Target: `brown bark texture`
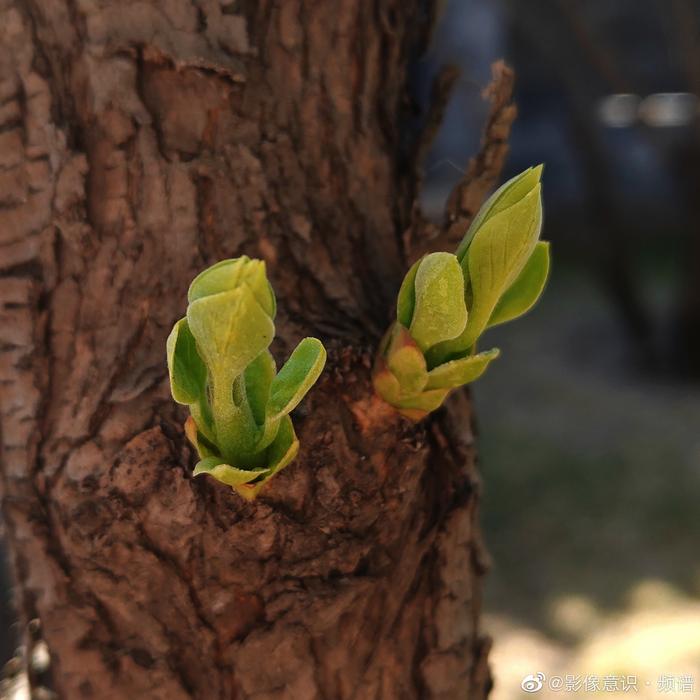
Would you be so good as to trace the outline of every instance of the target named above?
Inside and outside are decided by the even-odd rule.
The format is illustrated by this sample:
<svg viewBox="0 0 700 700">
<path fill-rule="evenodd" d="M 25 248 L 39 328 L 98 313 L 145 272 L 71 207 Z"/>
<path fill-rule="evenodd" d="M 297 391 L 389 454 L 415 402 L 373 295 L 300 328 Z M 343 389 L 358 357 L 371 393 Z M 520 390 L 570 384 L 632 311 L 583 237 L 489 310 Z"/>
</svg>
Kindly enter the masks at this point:
<svg viewBox="0 0 700 700">
<path fill-rule="evenodd" d="M 427 42 L 434 8 L 422 0 L 242 1 L 0 0 L 0 395 L 3 513 L 17 588 L 17 609 L 24 623 L 37 620 L 51 655 L 51 686 L 60 698 L 137 699 L 485 698 L 490 684 L 486 640 L 479 631 L 480 578 L 486 566 L 476 519 L 478 492 L 469 399 L 459 391 L 434 417 L 414 426 L 373 396 L 369 379 L 372 349 L 389 320 L 400 279 L 416 249 L 441 232 L 415 209 L 421 137 L 405 128 L 410 109 L 406 88 L 407 66 Z M 329 346 L 329 363 L 319 383 L 295 414 L 301 455 L 250 504 L 216 481 L 190 477 L 194 456 L 183 436 L 184 411 L 169 398 L 164 343 L 172 324 L 184 314 L 187 284 L 206 264 L 240 254 L 264 258 L 279 299 L 278 338 L 271 349 L 281 360 L 304 334 L 318 335 Z M 501 167 L 510 120 L 510 71 L 497 67 L 491 124 L 500 125 L 495 146 L 490 134 L 455 196 L 444 228 L 466 223 Z"/>
</svg>

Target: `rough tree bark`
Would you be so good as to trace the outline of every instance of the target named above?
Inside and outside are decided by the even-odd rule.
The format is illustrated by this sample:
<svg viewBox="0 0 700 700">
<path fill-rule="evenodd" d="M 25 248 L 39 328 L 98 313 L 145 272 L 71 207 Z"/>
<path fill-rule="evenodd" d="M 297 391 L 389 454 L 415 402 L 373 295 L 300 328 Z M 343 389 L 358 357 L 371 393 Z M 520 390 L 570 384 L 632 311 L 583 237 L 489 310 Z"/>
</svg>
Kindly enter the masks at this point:
<svg viewBox="0 0 700 700">
<path fill-rule="evenodd" d="M 469 400 L 459 391 L 439 414 L 417 426 L 402 420 L 372 395 L 369 378 L 371 351 L 387 322 L 402 273 L 426 239 L 441 235 L 416 212 L 417 158 L 424 145 L 408 128 L 407 63 L 426 43 L 434 8 L 422 0 L 253 1 L 181 0 L 124 3 L 113 0 L 0 1 L 0 358 L 3 508 L 22 621 L 38 620 L 52 657 L 52 686 L 61 698 L 202 698 L 483 698 L 488 694 L 487 640 L 479 633 L 479 588 L 485 566 L 476 517 L 478 495 Z M 332 350 L 325 375 L 295 416 L 302 454 L 252 504 L 219 483 L 190 477 L 193 456 L 182 434 L 183 412 L 169 399 L 164 354 L 165 337 L 184 309 L 186 285 L 197 271 L 216 260 L 244 253 L 265 258 L 279 301 L 277 354 L 283 355 L 304 334 L 319 335 Z M 509 104 L 511 74 L 499 66 L 487 142 L 453 198 L 446 227 L 465 224 L 499 171 L 514 110 Z"/>
</svg>

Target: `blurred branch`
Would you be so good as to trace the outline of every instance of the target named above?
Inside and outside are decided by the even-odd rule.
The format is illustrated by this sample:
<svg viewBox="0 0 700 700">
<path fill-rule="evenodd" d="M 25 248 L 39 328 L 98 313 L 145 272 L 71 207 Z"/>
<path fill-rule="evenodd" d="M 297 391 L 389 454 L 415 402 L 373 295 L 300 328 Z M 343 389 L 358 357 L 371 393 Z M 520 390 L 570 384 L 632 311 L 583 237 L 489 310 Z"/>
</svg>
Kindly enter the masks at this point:
<svg viewBox="0 0 700 700">
<path fill-rule="evenodd" d="M 700 45 L 698 41 L 700 30 L 695 4 L 686 0 L 670 0 L 670 16 L 680 55 L 680 60 L 690 88 L 696 95 L 700 95 Z"/>
<path fill-rule="evenodd" d="M 508 151 L 508 138 L 518 110 L 512 101 L 514 71 L 500 60 L 492 64 L 492 79 L 482 94 L 491 103 L 482 138 L 481 148 L 476 157 L 471 159 L 465 174 L 453 190 L 446 204 L 445 223 L 442 228 L 420 219 L 420 213 L 416 212 L 418 220 L 412 230 L 420 232 L 408 247 L 410 258 L 414 260 L 430 250 L 453 249 L 462 237 L 486 196 L 494 187 L 501 173 Z"/>
<path fill-rule="evenodd" d="M 508 150 L 508 139 L 512 125 L 518 112 L 512 101 L 512 95 L 514 83 L 514 72 L 501 60 L 492 65 L 492 80 L 483 92 L 483 96 L 491 102 L 491 106 L 485 127 L 481 149 L 477 157 L 471 160 L 466 175 L 455 188 L 449 198 L 446 207 L 446 216 L 449 224 L 448 238 L 455 229 L 464 227 L 469 223 L 481 204 L 485 195 L 494 185 L 501 172 Z"/>
<path fill-rule="evenodd" d="M 416 170 L 420 169 L 439 129 L 442 123 L 445 111 L 452 93 L 454 86 L 460 75 L 460 69 L 454 65 L 446 65 L 441 68 L 433 82 L 429 106 L 422 132 L 417 142 L 415 158 Z"/>
<path fill-rule="evenodd" d="M 580 14 L 578 5 L 570 0 L 554 0 L 555 4 L 574 35 L 577 43 L 584 54 L 588 63 L 612 92 L 625 93 L 633 92 L 633 88 L 623 73 L 619 70 L 614 56 L 606 47 L 599 37 L 593 38 L 585 21 Z"/>
</svg>

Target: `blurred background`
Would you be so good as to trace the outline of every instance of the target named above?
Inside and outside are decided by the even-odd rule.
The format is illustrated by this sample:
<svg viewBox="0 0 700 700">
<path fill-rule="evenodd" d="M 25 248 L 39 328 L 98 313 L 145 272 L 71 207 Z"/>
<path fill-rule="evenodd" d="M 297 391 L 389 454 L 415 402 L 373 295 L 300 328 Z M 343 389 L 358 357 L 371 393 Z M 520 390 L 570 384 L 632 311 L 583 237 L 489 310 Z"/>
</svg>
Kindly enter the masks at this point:
<svg viewBox="0 0 700 700">
<path fill-rule="evenodd" d="M 427 162 L 423 207 L 435 217 L 479 145 L 480 129 L 489 107 L 480 94 L 490 77 L 490 64 L 501 56 L 515 69 L 518 112 L 504 178 L 544 161 L 545 238 L 553 243 L 553 274 L 542 301 L 526 320 L 494 329 L 485 341 L 503 349 L 497 365 L 472 387 L 478 416 L 480 467 L 484 484 L 482 516 L 487 546 L 495 562 L 486 583 L 486 627 L 495 640 L 492 655 L 496 700 L 528 696 L 519 687 L 524 677 L 542 672 L 546 679 L 536 697 L 700 697 L 700 230 L 700 2 L 693 0 L 452 0 L 445 3 L 430 53 L 418 65 L 416 91 L 425 100 L 434 74 L 443 64 L 458 64 L 462 74 Z"/>
</svg>

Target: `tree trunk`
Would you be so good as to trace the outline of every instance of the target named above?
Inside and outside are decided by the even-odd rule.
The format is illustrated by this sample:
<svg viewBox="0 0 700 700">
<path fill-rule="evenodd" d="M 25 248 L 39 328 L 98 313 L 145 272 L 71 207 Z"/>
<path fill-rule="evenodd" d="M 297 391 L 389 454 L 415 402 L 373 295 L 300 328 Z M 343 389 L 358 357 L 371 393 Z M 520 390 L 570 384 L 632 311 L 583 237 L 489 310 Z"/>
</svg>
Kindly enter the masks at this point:
<svg viewBox="0 0 700 700">
<path fill-rule="evenodd" d="M 416 212 L 418 139 L 407 128 L 406 65 L 426 43 L 433 11 L 424 0 L 252 1 L 183 0 L 123 3 L 111 0 L 0 1 L 0 360 L 3 506 L 22 622 L 37 620 L 51 655 L 51 684 L 61 699 L 484 698 L 488 694 L 487 641 L 479 632 L 480 579 L 485 567 L 476 517 L 478 495 L 468 398 L 459 391 L 440 412 L 416 426 L 402 419 L 372 394 L 369 376 L 373 347 L 391 316 L 393 299 L 410 258 L 425 240 L 440 233 Z M 185 309 L 187 285 L 196 272 L 217 260 L 245 253 L 265 259 L 279 302 L 277 356 L 284 356 L 305 333 L 319 336 L 330 347 L 328 369 L 295 416 L 302 453 L 252 504 L 214 480 L 190 478 L 194 456 L 183 435 L 184 412 L 169 399 L 164 338 Z M 502 89 L 493 97 L 497 144 L 485 143 L 483 168 L 461 184 L 447 223 L 467 223 L 475 200 L 497 177 L 513 112 L 509 105 L 510 75 L 501 67 Z"/>
</svg>

